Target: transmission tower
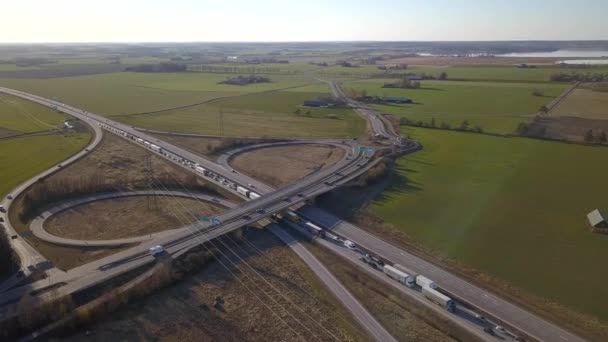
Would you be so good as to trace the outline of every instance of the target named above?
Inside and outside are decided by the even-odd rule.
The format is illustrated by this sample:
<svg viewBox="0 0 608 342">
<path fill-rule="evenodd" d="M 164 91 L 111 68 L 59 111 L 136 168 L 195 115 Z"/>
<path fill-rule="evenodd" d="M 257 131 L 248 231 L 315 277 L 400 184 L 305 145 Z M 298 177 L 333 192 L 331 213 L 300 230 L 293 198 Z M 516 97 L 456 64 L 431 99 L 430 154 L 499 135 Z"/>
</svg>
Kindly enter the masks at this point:
<svg viewBox="0 0 608 342">
<path fill-rule="evenodd" d="M 147 187 L 151 190 L 155 189 L 154 188 L 154 184 L 152 182 L 154 176 L 153 172 L 152 161 L 152 155 L 147 156 L 146 165 L 144 172 L 147 182 Z M 158 208 L 157 204 L 157 200 L 156 196 L 146 196 L 147 198 L 147 206 L 148 210 L 150 210 L 154 208 Z"/>
<path fill-rule="evenodd" d="M 224 122 L 223 113 L 223 109 L 221 106 L 218 114 L 219 128 L 219 133 L 220 139 L 222 139 L 224 135 Z"/>
</svg>

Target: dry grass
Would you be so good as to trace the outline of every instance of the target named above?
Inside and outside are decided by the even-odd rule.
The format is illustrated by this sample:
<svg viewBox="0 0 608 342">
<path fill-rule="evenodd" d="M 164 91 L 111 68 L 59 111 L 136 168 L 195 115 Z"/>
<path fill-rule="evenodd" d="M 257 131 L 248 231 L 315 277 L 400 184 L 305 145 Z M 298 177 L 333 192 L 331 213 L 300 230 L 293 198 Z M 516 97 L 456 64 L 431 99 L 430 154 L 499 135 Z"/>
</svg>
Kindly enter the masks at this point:
<svg viewBox="0 0 608 342">
<path fill-rule="evenodd" d="M 469 335 L 461 335 L 460 331 L 437 319 L 434 314 L 413 301 L 400 294 L 392 288 L 372 278 L 351 265 L 348 261 L 317 245 L 309 244 L 308 247 L 341 282 L 378 320 L 394 337 L 401 341 L 453 341 L 449 334 L 461 340 L 470 340 Z"/>
<path fill-rule="evenodd" d="M 298 340 L 297 335 L 284 325 L 281 320 L 287 321 L 306 340 L 314 340 L 311 330 L 322 340 L 334 340 L 293 307 L 288 311 L 296 317 L 296 321 L 261 291 L 274 292 L 241 263 L 231 270 L 238 276 L 238 281 L 218 262 L 212 262 L 204 270 L 177 284 L 139 302 L 131 305 L 104 321 L 98 321 L 94 326 L 87 328 L 93 332 L 88 339 L 93 341 L 124 340 L 144 340 L 167 341 L 189 340 L 216 341 L 289 341 Z M 269 233 L 257 230 L 247 234 L 254 244 L 264 251 L 264 256 L 253 252 L 247 243 L 241 245 L 245 251 L 240 250 L 230 239 L 224 237 L 221 241 L 245 257 L 248 264 L 304 311 L 342 341 L 362 341 L 368 339 L 360 329 L 350 320 L 349 315 L 324 289 L 303 263 L 288 249 L 283 246 Z M 246 285 L 282 318 L 277 318 L 248 291 Z M 83 339 L 85 334 L 81 333 L 68 338 L 75 341 Z M 273 295 L 284 306 L 289 305 L 277 295 Z M 298 321 L 309 328 L 301 327 Z M 223 258 L 223 262 L 228 264 L 227 259 Z"/>
<path fill-rule="evenodd" d="M 174 197 L 137 196 L 93 202 L 77 206 L 53 216 L 46 221 L 45 228 L 51 234 L 71 239 L 92 240 L 117 239 L 144 235 L 181 227 L 186 223 L 202 216 L 209 216 L 219 213 L 224 209 L 218 206 L 198 200 Z"/>
<path fill-rule="evenodd" d="M 608 119 L 608 92 L 601 92 L 583 88 L 576 89 L 556 106 L 551 112 L 552 115 L 571 116 L 592 119 Z"/>
<path fill-rule="evenodd" d="M 324 145 L 298 145 L 296 146 L 283 146 L 260 149 L 241 154 L 234 158 L 232 162 L 233 167 L 243 173 L 247 174 L 272 186 L 277 187 L 282 187 L 321 169 L 329 166 L 340 160 L 344 155 L 344 150 L 336 147 Z"/>
<path fill-rule="evenodd" d="M 146 166 L 149 157 L 155 177 L 165 177 L 183 182 L 191 180 L 192 174 L 152 154 L 146 150 L 112 134 L 105 134 L 101 143 L 96 149 L 75 163 L 65 167 L 60 171 L 47 178 L 46 182 L 53 179 L 77 180 L 87 175 L 102 177 L 109 184 L 121 184 L 116 190 L 128 190 L 146 184 L 148 179 L 145 174 Z M 25 235 L 26 240 L 44 256 L 61 269 L 67 270 L 79 266 L 115 253 L 122 249 L 100 249 L 61 247 L 44 242 L 30 235 Z M 11 221 L 18 232 L 27 232 L 29 223 L 20 220 L 20 213 L 22 209 L 22 195 L 15 200 L 10 213 Z M 88 217 L 89 222 L 95 222 L 96 216 Z"/>
</svg>

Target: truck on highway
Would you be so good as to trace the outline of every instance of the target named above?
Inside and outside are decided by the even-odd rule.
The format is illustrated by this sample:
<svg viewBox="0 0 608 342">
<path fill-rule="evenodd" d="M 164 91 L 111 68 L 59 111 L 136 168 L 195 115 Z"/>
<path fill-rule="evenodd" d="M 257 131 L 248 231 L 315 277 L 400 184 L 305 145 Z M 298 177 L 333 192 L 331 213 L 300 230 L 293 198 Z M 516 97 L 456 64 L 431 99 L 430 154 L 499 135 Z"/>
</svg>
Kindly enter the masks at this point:
<svg viewBox="0 0 608 342">
<path fill-rule="evenodd" d="M 324 234 L 324 232 L 322 228 L 310 222 L 306 222 L 305 225 L 308 230 L 313 234 L 319 236 L 323 236 Z"/>
<path fill-rule="evenodd" d="M 254 199 L 261 197 L 262 196 L 254 192 L 250 191 L 248 195 L 249 198 L 253 200 Z"/>
<path fill-rule="evenodd" d="M 249 190 L 243 187 L 239 186 L 237 186 L 237 189 L 236 189 L 238 193 L 246 197 L 247 197 L 247 195 L 249 191 Z"/>
<path fill-rule="evenodd" d="M 161 151 L 161 150 L 160 146 L 153 144 L 151 144 L 150 147 L 152 150 L 158 153 L 162 152 Z"/>
<path fill-rule="evenodd" d="M 206 170 L 202 167 L 197 165 L 196 167 L 195 165 L 195 171 L 200 174 L 204 174 Z"/>
<path fill-rule="evenodd" d="M 416 284 L 420 286 L 421 288 L 425 288 L 436 289 L 437 287 L 437 285 L 432 280 L 421 275 L 417 275 L 416 278 Z"/>
<path fill-rule="evenodd" d="M 409 287 L 413 287 L 415 283 L 415 277 L 412 276 L 392 266 L 388 265 L 384 265 L 383 270 L 384 273 L 389 277 Z"/>
<path fill-rule="evenodd" d="M 453 312 L 455 311 L 455 302 L 449 297 L 443 294 L 432 288 L 426 287 L 422 287 L 422 294 L 428 299 L 446 308 L 448 311 Z"/>
</svg>

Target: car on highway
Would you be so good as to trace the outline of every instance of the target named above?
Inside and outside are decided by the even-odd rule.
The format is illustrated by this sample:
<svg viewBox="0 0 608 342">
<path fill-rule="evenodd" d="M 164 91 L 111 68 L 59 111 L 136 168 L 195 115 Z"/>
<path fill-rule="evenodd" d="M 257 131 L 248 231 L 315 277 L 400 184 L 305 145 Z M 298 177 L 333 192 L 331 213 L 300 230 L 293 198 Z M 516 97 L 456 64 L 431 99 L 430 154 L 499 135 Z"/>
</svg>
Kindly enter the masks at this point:
<svg viewBox="0 0 608 342">
<path fill-rule="evenodd" d="M 498 325 L 495 328 L 495 330 L 501 333 L 505 334 L 507 333 L 505 329 L 502 326 Z"/>
<path fill-rule="evenodd" d="M 301 198 L 305 197 L 305 195 L 301 193 L 297 194 L 297 196 Z"/>
<path fill-rule="evenodd" d="M 244 215 L 242 218 L 245 220 L 249 220 L 252 218 L 248 215 Z"/>
<path fill-rule="evenodd" d="M 483 331 L 488 334 L 492 336 L 495 336 L 494 330 L 490 327 L 485 327 Z"/>
<path fill-rule="evenodd" d="M 159 245 L 149 248 L 150 255 L 154 256 L 155 257 L 162 255 L 164 252 L 165 251 L 163 247 Z"/>
<path fill-rule="evenodd" d="M 282 200 L 285 202 L 291 202 L 291 199 L 288 197 L 284 197 Z"/>
<path fill-rule="evenodd" d="M 0 212 L 1 212 L 5 213 L 6 211 L 5 207 L 2 205 L 0 205 Z"/>
<path fill-rule="evenodd" d="M 256 213 L 260 214 L 264 214 L 265 212 L 265 210 L 260 208 L 258 209 L 256 209 Z"/>
<path fill-rule="evenodd" d="M 7 197 L 7 199 L 12 200 L 13 198 L 14 197 L 10 194 L 8 194 Z"/>
<path fill-rule="evenodd" d="M 347 249 L 355 250 L 356 248 L 356 244 L 353 242 L 349 240 L 345 240 L 343 243 L 345 247 L 349 248 Z"/>
</svg>

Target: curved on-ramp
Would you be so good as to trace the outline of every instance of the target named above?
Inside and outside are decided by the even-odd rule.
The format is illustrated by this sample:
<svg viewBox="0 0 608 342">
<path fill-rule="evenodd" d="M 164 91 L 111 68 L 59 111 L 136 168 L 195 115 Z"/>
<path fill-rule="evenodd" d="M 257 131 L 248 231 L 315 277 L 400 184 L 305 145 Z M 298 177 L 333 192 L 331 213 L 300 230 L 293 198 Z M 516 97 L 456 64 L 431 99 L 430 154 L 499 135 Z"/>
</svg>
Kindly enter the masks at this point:
<svg viewBox="0 0 608 342">
<path fill-rule="evenodd" d="M 108 240 L 81 240 L 64 238 L 51 234 L 44 229 L 44 224 L 47 219 L 54 215 L 74 207 L 97 201 L 120 198 L 140 196 L 163 196 L 189 198 L 214 203 L 225 207 L 232 208 L 236 205 L 235 203 L 206 194 L 202 193 L 179 191 L 160 191 L 146 190 L 144 191 L 134 191 L 100 194 L 86 197 L 74 200 L 64 202 L 57 206 L 42 213 L 33 220 L 30 225 L 30 229 L 35 236 L 43 241 L 58 245 L 74 247 L 116 247 L 151 240 L 158 237 L 170 234 L 171 230 L 139 236 L 127 238 Z"/>
</svg>

